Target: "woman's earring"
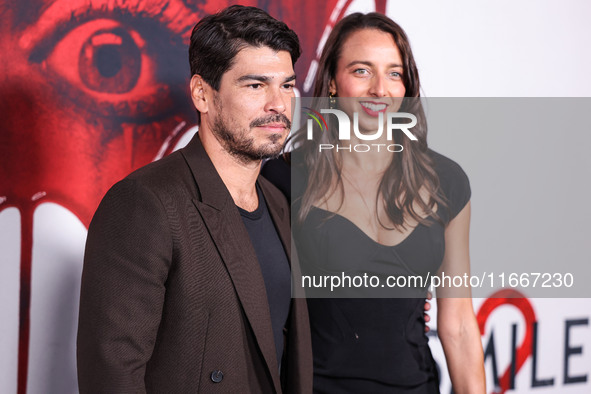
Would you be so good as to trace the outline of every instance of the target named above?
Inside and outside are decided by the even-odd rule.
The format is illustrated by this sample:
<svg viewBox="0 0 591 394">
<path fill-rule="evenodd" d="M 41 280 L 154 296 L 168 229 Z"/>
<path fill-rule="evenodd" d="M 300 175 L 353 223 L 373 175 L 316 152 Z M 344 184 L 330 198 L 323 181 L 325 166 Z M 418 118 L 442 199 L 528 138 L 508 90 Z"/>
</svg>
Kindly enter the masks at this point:
<svg viewBox="0 0 591 394">
<path fill-rule="evenodd" d="M 331 92 L 329 92 L 329 109 L 334 109 L 336 106 L 336 100 L 335 95 Z"/>
</svg>

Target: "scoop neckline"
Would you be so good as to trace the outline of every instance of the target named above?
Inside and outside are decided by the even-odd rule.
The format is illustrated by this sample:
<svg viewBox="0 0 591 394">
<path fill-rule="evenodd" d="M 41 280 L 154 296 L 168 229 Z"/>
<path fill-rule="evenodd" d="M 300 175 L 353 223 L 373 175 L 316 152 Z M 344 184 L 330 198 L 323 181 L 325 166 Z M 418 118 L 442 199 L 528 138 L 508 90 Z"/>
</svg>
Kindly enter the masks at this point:
<svg viewBox="0 0 591 394">
<path fill-rule="evenodd" d="M 367 234 L 358 226 L 352 221 L 346 217 L 338 213 L 327 210 L 314 205 L 311 207 L 316 210 L 321 211 L 334 217 L 340 218 L 355 228 L 357 232 L 361 233 L 365 238 L 369 240 L 375 245 L 384 248 L 396 248 L 403 245 L 415 233 L 416 233 L 418 228 L 425 225 L 419 222 L 407 236 L 398 243 L 393 245 L 388 245 L 380 243 L 372 238 Z"/>
</svg>

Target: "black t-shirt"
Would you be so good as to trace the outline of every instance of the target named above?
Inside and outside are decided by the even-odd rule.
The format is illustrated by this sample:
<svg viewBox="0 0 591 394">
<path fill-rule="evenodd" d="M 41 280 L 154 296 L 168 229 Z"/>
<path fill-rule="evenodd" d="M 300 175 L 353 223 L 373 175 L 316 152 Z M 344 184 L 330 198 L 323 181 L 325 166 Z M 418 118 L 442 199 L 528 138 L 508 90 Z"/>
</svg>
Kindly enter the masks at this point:
<svg viewBox="0 0 591 394">
<path fill-rule="evenodd" d="M 255 211 L 249 212 L 238 207 L 256 253 L 264 280 L 266 289 L 277 355 L 277 362 L 280 367 L 283 352 L 283 331 L 289 312 L 291 300 L 291 281 L 289 261 L 267 207 L 263 194 L 257 184 L 259 206 Z"/>
</svg>

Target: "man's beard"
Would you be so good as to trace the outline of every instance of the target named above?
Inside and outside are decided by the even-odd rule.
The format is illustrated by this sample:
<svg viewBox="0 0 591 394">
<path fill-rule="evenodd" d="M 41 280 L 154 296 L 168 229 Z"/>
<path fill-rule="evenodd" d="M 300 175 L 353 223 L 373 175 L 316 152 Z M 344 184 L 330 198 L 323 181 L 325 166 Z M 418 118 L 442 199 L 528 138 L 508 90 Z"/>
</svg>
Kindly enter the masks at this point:
<svg viewBox="0 0 591 394">
<path fill-rule="evenodd" d="M 214 121 L 212 127 L 212 131 L 214 135 L 227 152 L 245 163 L 275 158 L 279 156 L 286 142 L 279 142 L 284 137 L 278 133 L 268 135 L 268 142 L 256 147 L 254 137 L 248 135 L 249 130 L 233 127 L 227 123 L 222 115 L 218 115 Z M 249 125 L 250 130 L 256 127 L 272 123 L 283 123 L 289 131 L 291 127 L 291 121 L 283 114 L 275 114 L 253 120 Z M 223 108 L 219 101 L 214 99 L 214 105 L 216 105 L 218 114 L 223 114 Z"/>
</svg>

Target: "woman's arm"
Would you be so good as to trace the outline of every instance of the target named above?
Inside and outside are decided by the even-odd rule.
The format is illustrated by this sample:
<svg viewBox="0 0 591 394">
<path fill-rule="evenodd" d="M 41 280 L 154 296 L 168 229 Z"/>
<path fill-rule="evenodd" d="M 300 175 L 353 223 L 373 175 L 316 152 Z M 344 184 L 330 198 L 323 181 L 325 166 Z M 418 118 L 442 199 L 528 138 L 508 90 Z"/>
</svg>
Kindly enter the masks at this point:
<svg viewBox="0 0 591 394">
<path fill-rule="evenodd" d="M 474 313 L 469 289 L 438 289 L 437 294 L 438 311 L 437 322 L 438 334 L 443 346 L 454 391 L 459 394 L 466 393 L 485 393 L 485 380 L 483 354 L 480 333 Z M 469 265 L 469 243 L 470 201 L 462 210 L 449 224 L 445 231 L 445 254 L 441 270 L 446 276 L 470 274 Z M 457 298 L 461 294 L 465 298 Z"/>
</svg>

